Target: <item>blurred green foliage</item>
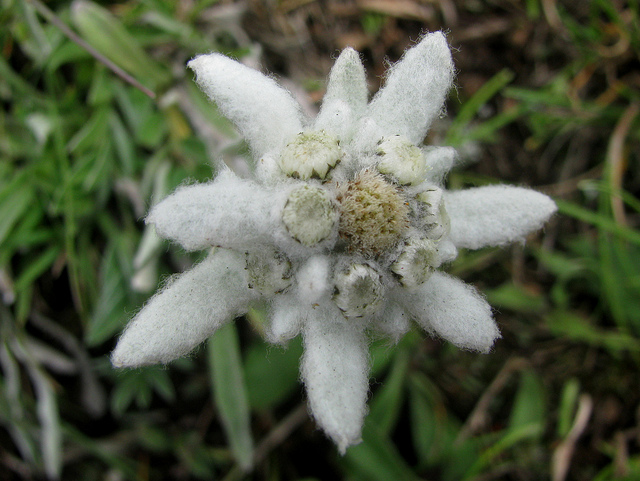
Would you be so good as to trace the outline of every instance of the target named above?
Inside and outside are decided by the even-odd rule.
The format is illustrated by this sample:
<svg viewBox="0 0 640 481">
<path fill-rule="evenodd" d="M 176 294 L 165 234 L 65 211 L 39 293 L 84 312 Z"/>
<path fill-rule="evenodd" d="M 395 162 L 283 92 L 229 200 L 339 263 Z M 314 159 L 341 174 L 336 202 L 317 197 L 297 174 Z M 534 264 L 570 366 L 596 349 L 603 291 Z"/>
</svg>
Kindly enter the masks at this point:
<svg viewBox="0 0 640 481">
<path fill-rule="evenodd" d="M 182 183 L 212 178 L 216 159 L 240 163 L 247 146 L 193 85 L 183 66 L 193 54 L 214 50 L 241 57 L 256 51 L 240 34 L 239 14 L 216 21 L 216 1 L 175 2 L 156 0 L 101 5 L 87 0 L 49 3 L 59 19 L 78 33 L 86 42 L 156 94 L 155 100 L 122 80 L 67 37 L 27 0 L 4 0 L 0 6 L 0 98 L 4 107 L 0 114 L 0 402 L 0 476 L 4 479 L 240 479 L 253 462 L 254 478 L 277 479 L 340 477 L 353 480 L 428 479 L 452 480 L 501 479 L 587 479 L 639 479 L 640 471 L 635 410 L 640 403 L 636 385 L 640 347 L 640 238 L 638 82 L 624 55 L 638 59 L 640 36 L 637 2 L 592 1 L 581 15 L 561 3 L 528 0 L 517 7 L 523 21 L 553 24 L 571 50 L 549 80 L 536 87 L 518 82 L 518 72 L 507 66 L 469 96 L 462 91 L 444 143 L 465 150 L 502 143 L 510 127 L 525 132 L 523 150 L 553 156 L 555 165 L 548 174 L 549 192 L 557 195 L 560 213 L 544 237 L 533 238 L 525 247 L 462 254 L 449 270 L 480 284 L 496 311 L 505 337 L 490 357 L 467 353 L 412 332 L 393 348 L 380 340 L 371 345 L 373 385 L 362 443 L 341 457 L 305 417 L 298 378 L 299 340 L 283 349 L 266 345 L 260 337 L 263 312 L 254 310 L 245 323 L 218 333 L 206 347 L 208 355 L 177 361 L 169 367 L 115 372 L 107 360 L 114 338 L 163 278 L 197 260 L 162 242 L 141 222 L 149 206 Z M 592 147 L 576 178 L 565 176 L 585 131 Z M 360 21 L 366 35 L 379 35 L 391 17 L 379 12 L 367 12 Z M 499 182 L 480 173 L 459 171 L 451 175 L 451 186 Z M 598 414 L 613 395 L 620 412 L 617 423 L 606 424 Z M 580 455 L 568 478 L 561 476 L 569 445 Z M 580 89 L 597 74 L 607 89 L 591 92 Z M 603 426 L 600 433 L 579 428 L 584 415 Z M 489 15 L 491 6 L 477 1 L 471 7 Z M 499 106 L 490 117 L 482 113 L 487 104 Z M 612 71 L 612 59 L 622 57 L 618 71 Z M 541 63 L 557 54 L 540 51 Z M 580 435 L 592 443 L 576 447 Z"/>
</svg>

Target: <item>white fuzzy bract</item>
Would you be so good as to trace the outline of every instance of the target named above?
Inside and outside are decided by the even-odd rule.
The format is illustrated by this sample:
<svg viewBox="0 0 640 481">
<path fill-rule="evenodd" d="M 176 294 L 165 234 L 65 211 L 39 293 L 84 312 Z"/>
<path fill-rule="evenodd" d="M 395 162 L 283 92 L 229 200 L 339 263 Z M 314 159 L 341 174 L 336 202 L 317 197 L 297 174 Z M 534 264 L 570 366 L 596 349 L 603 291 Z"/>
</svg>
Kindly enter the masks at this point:
<svg viewBox="0 0 640 481">
<path fill-rule="evenodd" d="M 341 53 L 331 72 L 325 98 L 316 120 L 305 119 L 293 97 L 272 79 L 219 54 L 202 55 L 189 62 L 199 86 L 246 137 L 256 163 L 253 180 L 242 179 L 226 169 L 210 183 L 182 187 L 153 208 L 147 218 L 161 236 L 181 244 L 187 250 L 214 248 L 206 260 L 169 282 L 137 314 L 122 335 L 112 356 L 113 365 L 132 367 L 169 361 L 186 354 L 227 322 L 244 313 L 255 303 L 268 301 L 270 318 L 264 332 L 268 342 L 281 343 L 301 334 L 305 345 L 300 368 L 313 417 L 342 453 L 360 439 L 366 408 L 369 368 L 368 341 L 374 331 L 397 341 L 407 330 L 411 319 L 427 332 L 439 336 L 464 349 L 487 352 L 500 335 L 487 302 L 474 288 L 436 269 L 455 258 L 459 248 L 478 248 L 520 241 L 543 225 L 556 209 L 554 202 L 543 194 L 521 187 L 493 186 L 447 193 L 443 181 L 455 162 L 455 151 L 448 147 L 426 147 L 421 144 L 431 124 L 440 113 L 453 80 L 453 65 L 450 50 L 442 32 L 425 35 L 389 72 L 384 86 L 368 104 L 364 70 L 357 52 L 348 48 Z"/>
</svg>

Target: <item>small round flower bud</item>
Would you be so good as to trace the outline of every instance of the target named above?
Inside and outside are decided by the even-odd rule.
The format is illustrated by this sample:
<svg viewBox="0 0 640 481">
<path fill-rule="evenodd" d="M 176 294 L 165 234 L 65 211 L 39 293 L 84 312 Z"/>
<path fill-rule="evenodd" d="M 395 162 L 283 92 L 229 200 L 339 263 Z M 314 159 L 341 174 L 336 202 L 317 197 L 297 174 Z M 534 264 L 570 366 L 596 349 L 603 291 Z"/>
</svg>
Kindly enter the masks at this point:
<svg viewBox="0 0 640 481">
<path fill-rule="evenodd" d="M 290 235 L 305 246 L 313 246 L 330 236 L 337 221 L 337 212 L 326 190 L 319 187 L 308 185 L 303 185 L 290 193 L 282 214 L 283 221 Z"/>
<path fill-rule="evenodd" d="M 428 239 L 410 239 L 403 248 L 398 258 L 391 266 L 391 271 L 397 275 L 401 283 L 406 287 L 415 287 L 422 284 L 427 281 L 433 272 L 438 260 L 437 251 L 437 244 L 434 240 Z"/>
<path fill-rule="evenodd" d="M 246 268 L 248 276 L 248 287 L 256 290 L 265 296 L 269 296 L 283 291 L 292 284 L 292 267 L 290 262 L 285 256 L 280 253 L 267 251 L 258 253 L 246 253 Z"/>
<path fill-rule="evenodd" d="M 421 183 L 425 179 L 428 169 L 425 159 L 421 150 L 404 137 L 399 135 L 397 136 L 383 138 L 378 144 L 377 153 L 380 157 L 378 168 L 379 172 L 388 175 L 401 184 L 406 185 L 413 185 Z"/>
<path fill-rule="evenodd" d="M 419 212 L 418 211 L 419 222 L 422 226 L 423 230 L 428 238 L 438 240 L 448 234 L 450 227 L 449 217 L 445 208 L 442 189 L 436 187 L 432 187 L 416 195 L 416 200 L 418 200 Z"/>
<path fill-rule="evenodd" d="M 372 267 L 362 264 L 351 264 L 346 271 L 338 272 L 335 276 L 334 280 L 335 286 L 334 301 L 345 317 L 361 317 L 372 314 L 381 306 L 384 289 L 379 275 Z"/>
<path fill-rule="evenodd" d="M 284 173 L 292 177 L 306 180 L 313 177 L 324 179 L 329 171 L 341 160 L 343 153 L 338 139 L 321 130 L 304 132 L 297 135 L 294 140 L 285 146 L 281 153 L 279 160 L 279 166 Z"/>
</svg>

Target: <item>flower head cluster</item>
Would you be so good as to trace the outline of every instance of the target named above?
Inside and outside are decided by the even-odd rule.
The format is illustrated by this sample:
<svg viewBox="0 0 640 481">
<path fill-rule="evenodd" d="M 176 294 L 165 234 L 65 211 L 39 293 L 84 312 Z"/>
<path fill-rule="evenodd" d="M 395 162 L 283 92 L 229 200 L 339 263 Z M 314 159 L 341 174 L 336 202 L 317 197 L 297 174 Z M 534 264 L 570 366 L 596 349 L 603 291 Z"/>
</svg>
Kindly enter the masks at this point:
<svg viewBox="0 0 640 481">
<path fill-rule="evenodd" d="M 189 63 L 201 88 L 238 127 L 248 141 L 255 160 L 254 179 L 246 180 L 225 169 L 210 183 L 182 187 L 153 208 L 147 218 L 160 235 L 192 251 L 216 247 L 208 258 L 171 282 L 158 292 L 129 324 L 112 355 L 115 366 L 135 366 L 167 362 L 188 353 L 223 324 L 244 313 L 256 302 L 268 300 L 270 312 L 267 340 L 280 344 L 302 333 L 304 344 L 301 372 L 314 418 L 341 451 L 359 441 L 366 408 L 369 366 L 368 343 L 371 333 L 381 333 L 397 341 L 409 328 L 410 321 L 460 347 L 487 352 L 499 334 L 488 304 L 474 288 L 436 269 L 456 257 L 458 248 L 476 248 L 518 241 L 541 226 L 556 210 L 553 200 L 537 192 L 519 187 L 493 186 L 447 193 L 442 182 L 454 163 L 456 153 L 451 148 L 421 146 L 430 125 L 440 113 L 453 79 L 453 63 L 445 37 L 439 32 L 426 35 L 390 70 L 384 87 L 368 102 L 365 74 L 357 52 L 346 48 L 335 62 L 319 115 L 312 122 L 305 118 L 295 100 L 272 79 L 220 54 L 201 55 Z"/>
</svg>

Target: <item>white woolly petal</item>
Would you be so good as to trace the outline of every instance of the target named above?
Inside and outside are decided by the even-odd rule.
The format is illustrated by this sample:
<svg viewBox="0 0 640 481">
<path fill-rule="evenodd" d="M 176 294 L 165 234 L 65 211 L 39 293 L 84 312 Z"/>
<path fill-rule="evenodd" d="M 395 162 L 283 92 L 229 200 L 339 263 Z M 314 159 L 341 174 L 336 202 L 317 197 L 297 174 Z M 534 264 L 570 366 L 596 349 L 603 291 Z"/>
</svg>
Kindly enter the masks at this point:
<svg viewBox="0 0 640 481">
<path fill-rule="evenodd" d="M 311 412 L 316 421 L 326 433 L 337 445 L 341 453 L 345 452 L 347 447 L 360 441 L 363 422 L 366 411 L 366 403 L 368 388 L 369 357 L 367 339 L 361 323 L 346 321 L 335 307 L 325 304 L 309 310 L 308 319 L 303 328 L 304 352 L 301 367 L 301 375 L 306 387 Z"/>
<path fill-rule="evenodd" d="M 278 162 L 279 156 L 269 155 L 265 155 L 260 158 L 256 164 L 256 167 L 254 173 L 257 180 L 266 185 L 275 185 L 287 177 L 282 171 Z"/>
<path fill-rule="evenodd" d="M 339 139 L 344 141 L 350 138 L 356 122 L 362 115 L 366 109 L 368 93 L 364 68 L 356 51 L 350 48 L 345 48 L 337 59 L 331 71 L 327 88 L 320 111 L 315 121 L 314 130 L 324 129 L 336 135 Z"/>
<path fill-rule="evenodd" d="M 432 121 L 439 115 L 453 80 L 453 64 L 450 51 L 445 37 L 440 31 L 426 35 L 416 46 L 406 52 L 402 59 L 391 69 L 385 84 L 369 105 L 367 116 L 372 118 L 382 131 L 384 136 L 403 135 L 415 144 L 419 144 L 424 138 Z"/>
<path fill-rule="evenodd" d="M 299 334 L 302 324 L 311 310 L 318 307 L 318 302 L 329 292 L 330 284 L 330 259 L 326 256 L 317 255 L 310 258 L 296 271 L 296 289 L 274 297 L 271 306 L 271 321 L 266 328 L 266 337 L 269 342 L 280 344 L 285 342 Z"/>
<path fill-rule="evenodd" d="M 227 250 L 220 249 L 189 271 L 173 278 L 162 290 L 155 294 L 130 323 L 119 340 L 111 359 L 115 367 L 135 367 L 152 364 L 166 363 L 185 355 L 211 335 L 221 325 L 246 312 L 249 303 L 256 296 L 248 289 L 244 268 L 244 256 Z"/>
<path fill-rule="evenodd" d="M 396 344 L 404 336 L 409 329 L 409 316 L 404 308 L 398 303 L 393 300 L 387 302 L 384 309 L 381 313 L 377 314 L 373 325 L 374 329 L 380 332 L 387 337 L 390 337 Z M 391 292 L 387 297 L 392 297 Z"/>
<path fill-rule="evenodd" d="M 216 246 L 241 250 L 250 250 L 266 243 L 270 234 L 274 229 L 271 211 L 274 200 L 274 193 L 250 181 L 241 179 L 230 171 L 223 171 L 213 182 L 182 187 L 151 209 L 146 219 L 147 223 L 154 224 L 158 235 L 179 243 L 186 249 L 191 251 Z"/>
<path fill-rule="evenodd" d="M 466 284 L 460 280 L 437 271 L 426 283 L 407 297 L 405 307 L 411 314 L 419 325 L 428 332 L 434 333 L 451 342 L 460 348 L 477 350 L 483 352 L 488 352 L 496 339 L 500 337 L 499 331 L 493 319 L 490 306 L 474 287 Z"/>
<path fill-rule="evenodd" d="M 266 325 L 265 334 L 267 341 L 276 344 L 282 344 L 298 335 L 308 310 L 306 307 L 302 307 L 299 300 L 295 295 L 287 294 L 282 294 L 274 297 L 271 305 L 270 322 Z"/>
<path fill-rule="evenodd" d="M 459 248 L 476 249 L 487 246 L 502 245 L 517 241 L 523 241 L 526 235 L 541 228 L 548 219 L 556 212 L 557 208 L 553 200 L 545 195 L 530 189 L 511 186 L 496 185 L 458 191 L 450 191 L 445 194 L 445 205 L 450 218 L 451 229 L 450 240 Z"/>
<path fill-rule="evenodd" d="M 429 146 L 422 149 L 423 154 L 425 157 L 425 162 L 427 166 L 427 181 L 435 184 L 442 185 L 447 175 L 453 166 L 457 155 L 455 149 L 451 147 L 439 147 Z"/>
<path fill-rule="evenodd" d="M 376 149 L 378 141 L 384 137 L 384 132 L 372 118 L 365 116 L 359 121 L 351 146 L 355 152 L 369 152 L 373 153 Z M 378 161 L 377 156 L 371 155 L 359 156 L 354 156 L 353 162 L 365 169 Z"/>
<path fill-rule="evenodd" d="M 444 238 L 438 245 L 437 254 L 437 260 L 434 267 L 438 267 L 444 263 L 451 262 L 457 258 L 458 251 L 455 245 L 448 238 Z"/>
<path fill-rule="evenodd" d="M 299 302 L 304 302 L 308 304 L 312 304 L 318 302 L 323 296 L 329 292 L 330 285 L 329 281 L 330 273 L 330 259 L 326 256 L 313 256 L 299 269 L 296 275 Z"/>
<path fill-rule="evenodd" d="M 289 92 L 282 88 L 272 79 L 221 54 L 199 55 L 187 64 L 196 73 L 196 82 L 209 98 L 216 103 L 223 114 L 237 125 L 257 158 L 268 152 L 276 151 L 283 147 L 288 140 L 303 129 L 303 122 L 300 108 Z"/>
</svg>

